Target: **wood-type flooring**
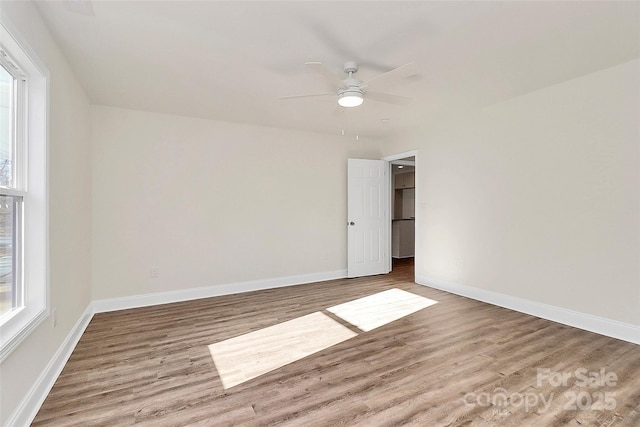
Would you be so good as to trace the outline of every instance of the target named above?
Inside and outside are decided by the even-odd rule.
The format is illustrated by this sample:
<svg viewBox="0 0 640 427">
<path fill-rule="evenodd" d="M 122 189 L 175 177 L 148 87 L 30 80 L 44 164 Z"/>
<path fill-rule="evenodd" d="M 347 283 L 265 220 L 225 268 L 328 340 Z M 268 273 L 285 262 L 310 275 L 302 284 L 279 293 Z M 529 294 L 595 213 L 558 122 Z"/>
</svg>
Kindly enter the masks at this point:
<svg viewBox="0 0 640 427">
<path fill-rule="evenodd" d="M 227 425 L 344 426 L 640 426 L 640 346 L 414 284 L 412 260 L 397 261 L 392 274 L 361 278 L 339 280 L 99 314 L 95 315 L 33 422 L 33 426 L 223 426 Z M 357 333 L 355 337 L 225 390 L 208 349 L 209 345 L 317 312 L 323 313 Z M 396 287 L 439 302 L 407 316 L 366 332 L 327 312 L 327 308 Z"/>
</svg>

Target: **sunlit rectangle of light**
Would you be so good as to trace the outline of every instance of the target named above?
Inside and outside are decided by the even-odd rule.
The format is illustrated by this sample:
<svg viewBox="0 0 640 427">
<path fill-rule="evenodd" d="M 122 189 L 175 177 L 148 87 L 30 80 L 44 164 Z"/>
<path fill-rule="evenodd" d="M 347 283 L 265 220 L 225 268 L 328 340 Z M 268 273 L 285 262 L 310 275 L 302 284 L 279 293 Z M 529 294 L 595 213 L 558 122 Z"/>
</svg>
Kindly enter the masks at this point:
<svg viewBox="0 0 640 427">
<path fill-rule="evenodd" d="M 311 314 L 210 345 L 208 347 L 224 388 L 228 389 L 252 379 L 356 336 L 357 334 L 324 314 L 316 312 Z"/>
<path fill-rule="evenodd" d="M 365 297 L 328 308 L 327 310 L 344 320 L 366 332 L 394 321 L 437 303 L 438 302 L 406 291 L 394 288 Z"/>
</svg>

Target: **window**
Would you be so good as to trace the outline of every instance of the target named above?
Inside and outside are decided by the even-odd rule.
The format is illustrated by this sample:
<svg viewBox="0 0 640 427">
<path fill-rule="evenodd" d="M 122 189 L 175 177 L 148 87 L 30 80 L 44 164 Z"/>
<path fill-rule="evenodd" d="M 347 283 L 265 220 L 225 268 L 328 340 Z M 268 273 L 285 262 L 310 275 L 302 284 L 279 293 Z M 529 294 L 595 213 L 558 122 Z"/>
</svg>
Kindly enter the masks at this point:
<svg viewBox="0 0 640 427">
<path fill-rule="evenodd" d="M 0 362 L 48 315 L 48 270 L 46 157 L 47 123 L 47 89 L 48 73 L 31 50 L 12 27 L 4 15 L 0 15 L 2 22 L 0 26 Z"/>
<path fill-rule="evenodd" d="M 20 272 L 22 271 L 21 264 L 22 228 L 22 209 L 24 198 L 24 188 L 17 176 L 21 174 L 22 161 L 16 159 L 17 147 L 24 145 L 24 136 L 18 124 L 24 111 L 24 89 L 26 82 L 14 63 L 2 49 L 0 53 L 0 317 L 22 306 L 23 285 Z"/>
</svg>

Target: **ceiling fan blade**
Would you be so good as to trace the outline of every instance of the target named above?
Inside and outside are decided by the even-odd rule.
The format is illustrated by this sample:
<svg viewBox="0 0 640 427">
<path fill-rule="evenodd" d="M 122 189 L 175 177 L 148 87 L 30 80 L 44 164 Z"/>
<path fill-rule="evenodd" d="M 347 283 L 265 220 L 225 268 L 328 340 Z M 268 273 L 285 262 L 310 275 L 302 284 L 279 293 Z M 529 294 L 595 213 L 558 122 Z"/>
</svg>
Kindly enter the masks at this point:
<svg viewBox="0 0 640 427">
<path fill-rule="evenodd" d="M 372 92 L 368 91 L 364 94 L 366 99 L 371 99 L 376 101 L 388 103 L 398 105 L 407 105 L 412 99 L 407 97 L 377 92 Z"/>
<path fill-rule="evenodd" d="M 304 98 L 318 97 L 327 96 L 336 96 L 336 92 L 329 92 L 325 93 L 313 94 L 297 95 L 281 97 L 278 99 L 283 100 L 291 99 Z"/>
<path fill-rule="evenodd" d="M 410 62 L 385 73 L 376 76 L 367 81 L 362 87 L 367 87 L 372 85 L 378 86 L 384 83 L 388 83 L 394 79 L 399 79 L 408 76 L 412 74 L 413 68 L 417 64 L 414 62 Z"/>
<path fill-rule="evenodd" d="M 324 77 L 332 86 L 336 87 L 344 87 L 344 83 L 342 79 L 337 75 L 321 63 L 319 62 L 306 62 L 305 65 L 309 67 Z"/>
<path fill-rule="evenodd" d="M 306 24 L 305 26 L 315 33 L 319 40 L 332 51 L 335 55 L 337 57 L 356 62 L 359 66 L 368 68 L 378 72 L 389 70 L 390 66 L 379 62 L 374 62 L 365 59 L 356 54 L 355 50 L 347 46 L 351 40 L 348 39 L 340 38 L 326 28 L 326 23 L 321 23 L 309 17 L 305 17 Z M 384 38 L 389 39 L 389 37 Z"/>
</svg>

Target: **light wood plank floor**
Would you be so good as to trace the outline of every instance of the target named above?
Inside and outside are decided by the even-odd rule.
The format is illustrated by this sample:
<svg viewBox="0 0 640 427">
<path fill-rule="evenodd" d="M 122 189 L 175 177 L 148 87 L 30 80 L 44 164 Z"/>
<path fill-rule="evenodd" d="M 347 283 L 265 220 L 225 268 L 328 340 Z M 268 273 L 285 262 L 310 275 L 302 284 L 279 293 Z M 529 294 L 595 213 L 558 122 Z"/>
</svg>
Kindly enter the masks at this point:
<svg viewBox="0 0 640 427">
<path fill-rule="evenodd" d="M 409 425 L 436 426 L 640 426 L 640 346 L 609 338 L 414 284 L 412 262 L 398 263 L 390 275 L 340 280 L 95 315 L 33 423 L 37 426 L 177 426 L 270 425 L 314 426 L 337 425 L 387 426 Z M 438 301 L 437 304 L 365 333 L 334 316 L 333 319 L 358 332 L 358 336 L 225 391 L 212 361 L 207 345 L 320 311 L 330 316 L 326 308 L 395 287 Z M 582 378 L 590 375 L 595 379 L 589 388 Z M 595 378 L 603 370 L 609 377 Z M 613 385 L 611 375 L 618 376 Z"/>
</svg>

